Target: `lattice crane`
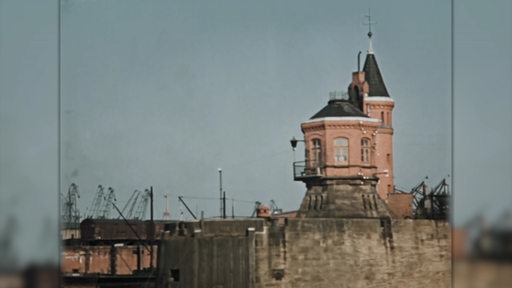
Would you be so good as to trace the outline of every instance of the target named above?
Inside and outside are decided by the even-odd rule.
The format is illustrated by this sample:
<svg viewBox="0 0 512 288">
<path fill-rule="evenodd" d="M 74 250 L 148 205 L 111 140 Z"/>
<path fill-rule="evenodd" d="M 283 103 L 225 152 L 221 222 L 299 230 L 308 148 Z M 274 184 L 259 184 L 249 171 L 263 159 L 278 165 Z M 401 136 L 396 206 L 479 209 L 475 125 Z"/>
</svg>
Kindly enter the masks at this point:
<svg viewBox="0 0 512 288">
<path fill-rule="evenodd" d="M 69 188 L 66 196 L 64 200 L 63 207 L 62 221 L 65 226 L 77 226 L 80 220 L 80 216 L 79 211 L 77 207 L 77 199 L 80 198 L 78 191 L 78 186 L 74 183 L 72 183 Z"/>
<path fill-rule="evenodd" d="M 102 212 L 101 208 L 102 206 L 102 202 L 104 198 L 104 189 L 102 185 L 98 185 L 97 192 L 94 199 L 93 200 L 90 211 L 87 215 L 87 218 L 99 218 Z"/>
<path fill-rule="evenodd" d="M 136 206 L 137 202 L 138 199 L 141 193 L 142 192 L 136 189 L 132 194 L 131 196 L 125 205 L 122 210 L 122 214 L 128 219 L 131 219 L 133 215 L 134 207 Z M 121 218 L 121 216 L 118 217 Z"/>
<path fill-rule="evenodd" d="M 116 201 L 114 190 L 112 187 L 109 187 L 107 196 L 104 198 L 105 202 L 103 207 L 102 212 L 101 218 L 104 219 L 109 219 L 111 210 L 112 210 L 113 206 L 112 204 Z"/>
<path fill-rule="evenodd" d="M 141 220 L 144 219 L 149 201 L 150 195 L 150 190 L 148 189 L 144 189 L 146 190 L 142 193 L 142 197 L 138 205 L 134 215 L 133 214 L 133 219 Z"/>
</svg>

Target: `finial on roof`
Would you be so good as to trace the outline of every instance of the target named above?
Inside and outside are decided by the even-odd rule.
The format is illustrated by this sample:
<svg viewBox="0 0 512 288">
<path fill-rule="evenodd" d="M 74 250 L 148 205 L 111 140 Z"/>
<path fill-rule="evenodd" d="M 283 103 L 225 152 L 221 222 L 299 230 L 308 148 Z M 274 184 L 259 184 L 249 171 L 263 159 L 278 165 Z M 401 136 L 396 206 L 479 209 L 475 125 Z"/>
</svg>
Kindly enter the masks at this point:
<svg viewBox="0 0 512 288">
<path fill-rule="evenodd" d="M 375 23 L 371 21 L 371 12 L 369 8 L 369 14 L 364 16 L 368 19 L 368 22 L 364 24 L 369 26 L 369 31 L 367 35 L 368 35 L 369 39 L 369 47 L 368 52 L 369 54 L 373 54 L 372 41 L 371 37 L 372 37 L 373 34 L 371 28 L 372 24 L 376 24 Z"/>
</svg>

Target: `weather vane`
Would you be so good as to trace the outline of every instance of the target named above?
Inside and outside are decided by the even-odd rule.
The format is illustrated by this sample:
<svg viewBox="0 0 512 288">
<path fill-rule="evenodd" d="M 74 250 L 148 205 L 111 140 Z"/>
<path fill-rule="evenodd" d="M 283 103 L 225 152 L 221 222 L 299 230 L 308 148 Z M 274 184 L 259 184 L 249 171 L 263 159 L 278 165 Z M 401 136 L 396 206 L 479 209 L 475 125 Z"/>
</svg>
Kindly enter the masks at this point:
<svg viewBox="0 0 512 288">
<path fill-rule="evenodd" d="M 367 16 L 366 14 L 365 16 L 367 19 L 367 23 L 365 23 L 363 24 L 369 26 L 369 31 L 367 35 L 368 35 L 369 39 L 369 47 L 368 52 L 373 52 L 372 45 L 372 43 L 371 38 L 373 34 L 372 31 L 371 27 L 373 26 L 371 25 L 376 23 L 374 22 L 372 22 L 371 19 L 371 13 L 370 8 Z"/>
</svg>

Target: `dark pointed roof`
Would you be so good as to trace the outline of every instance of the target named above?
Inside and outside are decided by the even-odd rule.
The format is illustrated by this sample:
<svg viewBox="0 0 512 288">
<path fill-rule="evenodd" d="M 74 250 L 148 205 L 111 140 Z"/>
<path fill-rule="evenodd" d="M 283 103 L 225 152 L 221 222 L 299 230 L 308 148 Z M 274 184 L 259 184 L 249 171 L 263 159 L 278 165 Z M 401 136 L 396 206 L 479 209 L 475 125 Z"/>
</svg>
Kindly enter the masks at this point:
<svg viewBox="0 0 512 288">
<path fill-rule="evenodd" d="M 365 73 L 365 79 L 369 85 L 369 92 L 368 96 L 385 96 L 389 97 L 389 95 L 383 80 L 379 69 L 376 60 L 374 53 L 368 53 L 365 62 L 363 69 Z"/>
<path fill-rule="evenodd" d="M 346 100 L 344 99 L 333 99 L 335 100 L 330 100 L 326 106 L 309 119 L 314 119 L 328 117 L 364 117 L 369 118 L 365 114 Z"/>
</svg>

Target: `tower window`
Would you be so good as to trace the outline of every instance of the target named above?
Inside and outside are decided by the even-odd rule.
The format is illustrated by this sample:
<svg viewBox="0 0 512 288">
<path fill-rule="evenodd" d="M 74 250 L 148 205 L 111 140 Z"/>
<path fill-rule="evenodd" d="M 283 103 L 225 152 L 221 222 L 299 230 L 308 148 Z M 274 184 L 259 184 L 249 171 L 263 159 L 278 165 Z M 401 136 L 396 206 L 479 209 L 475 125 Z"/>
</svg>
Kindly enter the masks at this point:
<svg viewBox="0 0 512 288">
<path fill-rule="evenodd" d="M 179 282 L 180 280 L 180 270 L 178 269 L 170 269 L 170 275 L 172 280 L 169 282 Z"/>
<path fill-rule="evenodd" d="M 365 164 L 369 164 L 370 162 L 370 141 L 368 138 L 365 138 L 361 139 L 361 162 Z"/>
<path fill-rule="evenodd" d="M 385 122 L 384 119 L 385 121 L 384 116 L 384 112 L 381 112 L 381 117 L 382 123 L 384 126 Z"/>
<path fill-rule="evenodd" d="M 338 164 L 347 164 L 348 162 L 348 154 L 349 150 L 348 143 L 348 139 L 346 138 L 337 138 L 334 140 L 335 152 L 335 163 Z"/>
<path fill-rule="evenodd" d="M 322 149 L 320 139 L 313 139 L 312 142 L 312 153 L 311 166 L 314 167 L 319 167 L 321 166 L 322 154 Z"/>
</svg>

